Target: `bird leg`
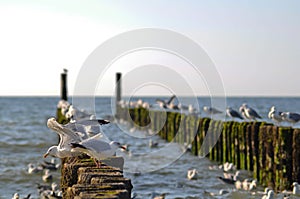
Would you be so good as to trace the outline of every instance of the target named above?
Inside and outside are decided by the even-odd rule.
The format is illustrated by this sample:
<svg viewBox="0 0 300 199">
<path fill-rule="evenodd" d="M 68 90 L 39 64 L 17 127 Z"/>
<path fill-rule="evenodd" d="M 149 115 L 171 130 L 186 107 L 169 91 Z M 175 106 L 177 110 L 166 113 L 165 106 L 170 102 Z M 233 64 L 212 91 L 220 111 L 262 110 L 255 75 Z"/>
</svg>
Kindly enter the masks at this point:
<svg viewBox="0 0 300 199">
<path fill-rule="evenodd" d="M 97 167 L 100 168 L 101 166 L 101 162 L 94 158 L 93 159 Z"/>
</svg>

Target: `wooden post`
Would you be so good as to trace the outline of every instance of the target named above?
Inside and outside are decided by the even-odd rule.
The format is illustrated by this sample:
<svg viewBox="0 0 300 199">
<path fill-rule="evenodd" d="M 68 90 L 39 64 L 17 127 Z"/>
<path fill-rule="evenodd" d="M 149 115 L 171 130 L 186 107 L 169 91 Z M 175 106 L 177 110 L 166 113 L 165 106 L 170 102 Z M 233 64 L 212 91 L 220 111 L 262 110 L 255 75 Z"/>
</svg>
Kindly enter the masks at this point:
<svg viewBox="0 0 300 199">
<path fill-rule="evenodd" d="M 67 68 L 66 70 L 65 68 L 63 73 L 61 73 L 61 99 L 65 100 L 66 101 L 68 100 L 67 93 Z"/>
<path fill-rule="evenodd" d="M 116 73 L 116 102 L 117 104 L 120 100 L 121 102 L 121 78 L 122 74 L 120 73 Z"/>
</svg>

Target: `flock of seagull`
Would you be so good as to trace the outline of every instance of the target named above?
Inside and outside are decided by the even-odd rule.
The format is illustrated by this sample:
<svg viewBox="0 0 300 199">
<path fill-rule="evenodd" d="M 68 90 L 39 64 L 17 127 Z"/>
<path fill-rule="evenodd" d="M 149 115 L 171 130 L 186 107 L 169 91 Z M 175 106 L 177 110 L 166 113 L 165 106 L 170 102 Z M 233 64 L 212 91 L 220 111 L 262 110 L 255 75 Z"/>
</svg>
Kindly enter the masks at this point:
<svg viewBox="0 0 300 199">
<path fill-rule="evenodd" d="M 72 105 L 70 105 L 67 101 L 61 100 L 58 104 L 58 108 L 60 108 L 62 112 L 66 117 L 70 119 L 69 123 L 65 125 L 59 124 L 54 117 L 48 119 L 47 124 L 48 127 L 59 135 L 59 144 L 50 147 L 44 155 L 44 159 L 49 155 L 57 158 L 76 157 L 83 153 L 88 155 L 93 158 L 94 162 L 99 168 L 101 165 L 100 161 L 105 158 L 113 156 L 118 148 L 126 150 L 127 149 L 118 142 L 114 141 L 110 141 L 100 130 L 100 125 L 105 125 L 110 123 L 110 121 L 102 119 L 95 119 L 95 115 L 89 115 L 83 111 L 79 110 Z"/>
<path fill-rule="evenodd" d="M 50 156 L 57 158 L 77 157 L 85 153 L 93 159 L 97 167 L 101 167 L 101 160 L 115 155 L 117 149 L 127 150 L 127 148 L 118 142 L 109 140 L 100 130 L 100 125 L 105 125 L 110 123 L 110 121 L 102 119 L 96 119 L 94 115 L 87 114 L 86 112 L 79 110 L 64 100 L 60 100 L 57 107 L 60 108 L 63 115 L 71 121 L 64 125 L 57 122 L 56 118 L 52 117 L 47 120 L 47 127 L 59 135 L 59 143 L 50 147 L 42 157 L 46 158 Z M 28 174 L 45 172 L 41 179 L 45 182 L 51 182 L 53 178 L 50 170 L 57 170 L 61 165 L 45 161 L 43 163 L 37 166 L 31 163 L 28 166 Z M 51 185 L 45 185 L 37 184 L 40 198 L 62 198 L 61 190 L 60 192 L 57 185 L 54 181 Z M 13 199 L 19 199 L 20 197 L 18 193 L 14 193 Z M 26 198 L 30 198 L 29 194 Z"/>
<path fill-rule="evenodd" d="M 172 111 L 182 111 L 189 114 L 199 115 L 201 111 L 191 105 L 184 105 L 180 103 L 176 104 L 174 102 L 176 98 L 176 95 L 172 95 L 168 100 L 156 99 L 156 104 L 152 105 L 140 99 L 136 101 L 130 101 L 128 102 L 123 100 L 119 101 L 119 105 L 122 107 L 138 108 L 140 107 L 148 109 L 157 106 L 162 109 L 166 109 Z M 226 116 L 232 118 L 233 120 L 235 119 L 251 121 L 254 121 L 258 119 L 263 119 L 258 113 L 258 112 L 247 104 L 243 103 L 239 108 L 239 110 L 236 110 L 231 107 L 226 107 Z M 277 126 L 282 122 L 287 122 L 293 125 L 300 121 L 300 113 L 277 111 L 275 106 L 272 106 L 269 111 L 268 118 L 272 120 Z M 223 113 L 223 111 L 216 109 L 218 108 L 207 106 L 203 106 L 202 109 L 206 114 L 210 116 Z"/>
<path fill-rule="evenodd" d="M 97 167 L 101 167 L 101 159 L 107 158 L 115 155 L 117 149 L 128 151 L 127 147 L 115 141 L 110 141 L 101 131 L 100 126 L 105 125 L 111 122 L 104 119 L 96 119 L 96 117 L 78 109 L 64 100 L 60 100 L 57 107 L 61 109 L 61 113 L 71 121 L 66 125 L 61 124 L 53 117 L 49 118 L 47 122 L 47 127 L 59 135 L 59 143 L 50 147 L 42 157 L 46 158 L 50 156 L 58 158 L 77 157 L 85 153 L 93 159 Z M 223 183 L 234 185 L 236 189 L 242 189 L 250 191 L 256 187 L 256 180 L 251 180 L 247 179 L 241 180 L 239 177 L 239 171 L 233 174 L 229 172 L 235 168 L 231 163 L 226 163 L 220 167 L 224 172 L 224 177 L 218 177 Z M 38 166 L 33 165 L 32 163 L 28 165 L 28 173 L 30 174 L 43 172 L 42 180 L 45 182 L 51 182 L 53 178 L 51 174 L 50 170 L 56 170 L 61 166 L 53 160 L 50 162 L 45 161 Z M 226 109 L 226 113 L 229 117 L 234 118 L 250 120 L 263 119 L 253 108 L 244 103 L 237 111 L 229 107 Z M 268 117 L 278 123 L 285 121 L 294 124 L 300 120 L 300 114 L 288 112 L 278 112 L 274 106 L 270 110 Z M 173 110 L 185 110 L 192 114 L 201 114 L 198 110 L 191 105 L 187 106 L 180 104 L 174 104 L 175 95 L 168 100 L 157 99 L 156 102 L 161 108 Z M 55 182 L 50 185 L 45 185 L 37 184 L 39 194 L 41 198 L 62 198 L 62 194 Z M 150 108 L 154 105 L 144 102 L 141 99 L 135 102 L 128 102 L 121 101 L 118 103 L 122 106 Z M 209 115 L 220 114 L 223 112 L 213 107 L 204 106 L 203 111 Z M 187 178 L 190 180 L 197 178 L 198 172 L 196 169 L 188 170 Z M 264 193 L 263 199 L 273 199 L 274 191 L 268 188 Z M 299 184 L 296 181 L 293 185 L 293 191 L 288 194 L 300 194 Z M 212 195 L 220 195 L 227 194 L 228 190 L 221 190 L 220 193 L 205 193 Z M 150 140 L 149 147 L 154 147 L 158 145 Z M 20 197 L 18 193 L 14 193 L 13 199 L 19 199 Z M 23 198 L 30 198 L 30 193 L 28 196 Z"/>
<path fill-rule="evenodd" d="M 216 177 L 224 184 L 229 186 L 228 189 L 224 188 L 220 190 L 216 193 L 204 190 L 205 195 L 225 197 L 232 193 L 234 193 L 238 190 L 242 190 L 252 195 L 260 195 L 262 199 L 274 199 L 275 195 L 275 191 L 270 188 L 271 187 L 266 187 L 264 191 L 257 191 L 257 181 L 256 179 L 246 178 L 241 175 L 241 171 L 236 170 L 236 166 L 231 163 L 227 162 L 223 164 L 218 166 L 209 166 L 209 170 L 221 171 L 224 175 Z M 291 185 L 293 187 L 291 191 L 284 190 L 284 192 L 276 193 L 277 197 L 285 199 L 289 199 L 294 196 L 300 197 L 300 188 L 299 183 L 295 182 Z M 187 172 L 187 176 L 188 180 L 196 180 L 199 176 L 199 171 L 196 169 L 189 169 Z"/>
</svg>

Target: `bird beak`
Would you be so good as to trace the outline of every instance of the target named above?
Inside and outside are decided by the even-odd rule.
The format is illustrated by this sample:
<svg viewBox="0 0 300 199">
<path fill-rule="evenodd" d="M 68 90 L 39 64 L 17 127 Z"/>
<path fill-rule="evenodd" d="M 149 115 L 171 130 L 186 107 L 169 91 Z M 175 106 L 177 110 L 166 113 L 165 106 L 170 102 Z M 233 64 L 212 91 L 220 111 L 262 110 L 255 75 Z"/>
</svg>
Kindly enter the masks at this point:
<svg viewBox="0 0 300 199">
<path fill-rule="evenodd" d="M 127 151 L 127 147 L 122 145 L 121 144 L 120 148 L 126 151 Z"/>
<path fill-rule="evenodd" d="M 50 154 L 48 153 L 46 153 L 42 156 L 45 158 Z"/>
</svg>

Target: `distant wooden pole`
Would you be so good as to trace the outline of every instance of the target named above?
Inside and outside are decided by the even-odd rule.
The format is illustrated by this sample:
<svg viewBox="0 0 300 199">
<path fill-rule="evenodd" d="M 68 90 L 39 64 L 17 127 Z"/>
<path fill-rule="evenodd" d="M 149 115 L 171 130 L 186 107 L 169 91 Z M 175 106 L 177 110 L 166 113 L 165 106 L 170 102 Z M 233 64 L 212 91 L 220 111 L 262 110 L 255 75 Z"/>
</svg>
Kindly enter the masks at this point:
<svg viewBox="0 0 300 199">
<path fill-rule="evenodd" d="M 67 93 L 67 68 L 66 70 L 65 68 L 63 73 L 61 73 L 61 99 L 68 101 L 66 100 L 68 100 Z"/>
<path fill-rule="evenodd" d="M 121 78 L 122 74 L 120 73 L 116 73 L 116 102 L 117 104 L 120 100 L 121 102 Z"/>
</svg>

